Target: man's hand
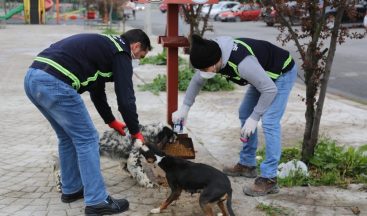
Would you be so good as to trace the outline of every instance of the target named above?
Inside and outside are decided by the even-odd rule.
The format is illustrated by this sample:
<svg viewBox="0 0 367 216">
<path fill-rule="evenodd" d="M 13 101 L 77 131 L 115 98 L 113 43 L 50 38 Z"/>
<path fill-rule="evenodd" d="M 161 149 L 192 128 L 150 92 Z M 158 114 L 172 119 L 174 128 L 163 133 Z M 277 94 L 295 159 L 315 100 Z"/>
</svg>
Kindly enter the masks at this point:
<svg viewBox="0 0 367 216">
<path fill-rule="evenodd" d="M 110 128 L 112 128 L 118 132 L 123 136 L 127 135 L 126 134 L 124 130 L 124 129 L 126 126 L 124 123 L 115 119 L 116 120 L 114 120 L 108 124 Z"/>
<path fill-rule="evenodd" d="M 173 124 L 180 124 L 181 120 L 182 121 L 182 125 L 185 125 L 186 123 L 187 118 L 190 107 L 184 104 L 183 104 L 180 109 L 172 113 L 172 120 Z"/>
<path fill-rule="evenodd" d="M 241 137 L 245 139 L 249 139 L 247 138 L 250 137 L 255 131 L 257 127 L 258 121 L 255 120 L 249 117 L 246 121 L 241 130 Z"/>
<path fill-rule="evenodd" d="M 130 136 L 135 139 L 139 139 L 143 144 L 144 142 L 144 138 L 141 132 L 139 132 Z"/>
</svg>

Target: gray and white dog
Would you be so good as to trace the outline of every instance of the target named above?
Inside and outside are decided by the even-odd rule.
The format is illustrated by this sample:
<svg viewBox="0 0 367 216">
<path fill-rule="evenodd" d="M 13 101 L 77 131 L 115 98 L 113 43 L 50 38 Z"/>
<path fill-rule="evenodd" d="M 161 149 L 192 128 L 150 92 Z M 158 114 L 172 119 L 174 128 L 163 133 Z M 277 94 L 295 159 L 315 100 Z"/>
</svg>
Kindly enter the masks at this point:
<svg viewBox="0 0 367 216">
<path fill-rule="evenodd" d="M 126 136 L 122 136 L 114 130 L 109 130 L 105 131 L 100 139 L 100 155 L 111 159 L 119 161 L 123 170 L 127 170 L 140 186 L 149 188 L 155 186 L 148 177 L 142 166 L 142 160 L 146 160 L 140 152 L 140 147 L 133 144 L 134 142 L 126 128 Z M 140 130 L 144 136 L 145 142 L 155 146 L 161 150 L 165 147 L 165 145 L 174 143 L 177 139 L 177 135 L 171 128 L 171 127 L 162 123 L 151 123 L 153 124 L 140 125 Z M 56 187 L 58 191 L 61 191 L 60 173 L 58 163 L 58 159 L 56 156 L 53 167 L 56 180 Z"/>
</svg>

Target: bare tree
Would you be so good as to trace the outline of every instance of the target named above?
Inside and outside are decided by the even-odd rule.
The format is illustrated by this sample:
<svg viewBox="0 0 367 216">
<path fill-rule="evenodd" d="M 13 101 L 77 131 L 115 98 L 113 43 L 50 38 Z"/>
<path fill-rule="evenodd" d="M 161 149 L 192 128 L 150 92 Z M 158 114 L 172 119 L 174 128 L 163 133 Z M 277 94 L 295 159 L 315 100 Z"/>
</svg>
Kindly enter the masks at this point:
<svg viewBox="0 0 367 216">
<path fill-rule="evenodd" d="M 192 34 L 198 34 L 202 36 L 203 36 L 206 31 L 213 31 L 213 29 L 211 25 L 209 25 L 209 15 L 212 8 L 212 5 L 209 6 L 209 11 L 205 14 L 203 14 L 202 11 L 203 5 L 201 4 L 197 4 L 199 5 L 181 5 L 181 9 L 184 17 L 185 22 L 189 24 L 190 26 L 190 31 L 188 37 L 190 39 Z"/>
<path fill-rule="evenodd" d="M 304 72 L 304 82 L 306 86 L 306 94 L 305 98 L 306 110 L 305 114 L 306 122 L 302 146 L 302 160 L 308 163 L 313 154 L 318 141 L 320 124 L 328 82 L 337 46 L 343 43 L 347 39 L 360 39 L 366 36 L 366 32 L 351 29 L 344 27 L 341 23 L 343 16 L 356 16 L 356 12 L 355 7 L 356 1 L 346 0 L 324 0 L 322 5 L 319 0 L 300 0 L 294 1 L 292 5 L 289 1 L 278 0 L 269 2 L 277 12 L 280 23 L 278 39 L 283 45 L 293 40 L 302 59 L 302 68 Z M 292 13 L 293 15 L 295 10 L 300 16 L 300 26 L 293 26 Z M 333 16 L 327 12 L 334 8 Z"/>
</svg>

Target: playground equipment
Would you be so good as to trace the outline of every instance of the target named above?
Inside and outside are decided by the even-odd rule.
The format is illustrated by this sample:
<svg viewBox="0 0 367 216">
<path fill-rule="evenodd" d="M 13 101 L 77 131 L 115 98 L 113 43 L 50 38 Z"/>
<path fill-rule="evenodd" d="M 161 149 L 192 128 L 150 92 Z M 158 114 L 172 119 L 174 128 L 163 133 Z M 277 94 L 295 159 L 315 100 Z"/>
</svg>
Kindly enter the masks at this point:
<svg viewBox="0 0 367 216">
<path fill-rule="evenodd" d="M 24 15 L 25 23 L 36 24 L 45 24 L 45 12 L 52 8 L 53 4 L 53 0 L 24 0 Z"/>
<path fill-rule="evenodd" d="M 24 0 L 24 4 L 21 4 L 14 8 L 9 11 L 9 12 L 2 16 L 0 16 L 0 21 L 3 20 L 7 20 L 11 18 L 16 14 L 20 13 L 24 11 L 24 17 L 25 23 L 38 24 L 44 24 L 45 22 L 45 11 L 47 11 L 52 8 L 53 4 L 53 0 Z"/>
<path fill-rule="evenodd" d="M 24 9 L 24 4 L 21 4 L 16 7 L 12 9 L 6 14 L 4 16 L 0 16 L 0 20 L 7 20 L 9 19 L 16 14 L 21 13 Z"/>
</svg>

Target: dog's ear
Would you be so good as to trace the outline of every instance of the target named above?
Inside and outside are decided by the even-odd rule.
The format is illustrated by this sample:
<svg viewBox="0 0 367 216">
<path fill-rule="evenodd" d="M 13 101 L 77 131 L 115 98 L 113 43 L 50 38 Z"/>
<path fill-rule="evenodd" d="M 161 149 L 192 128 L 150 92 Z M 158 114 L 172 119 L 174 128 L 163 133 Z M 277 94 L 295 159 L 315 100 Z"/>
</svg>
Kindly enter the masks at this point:
<svg viewBox="0 0 367 216">
<path fill-rule="evenodd" d="M 160 156 L 161 157 L 165 156 L 165 154 L 156 148 L 154 145 L 150 144 L 144 144 L 142 148 L 140 149 L 140 153 L 144 156 L 147 161 L 147 162 L 152 163 L 156 161 L 157 160 L 156 156 Z"/>
<path fill-rule="evenodd" d="M 174 143 L 176 141 L 177 137 L 177 133 L 173 131 L 170 127 L 166 126 L 164 126 L 161 131 L 157 134 L 158 142 L 157 147 L 160 149 L 164 149 L 165 145 L 170 143 Z"/>
</svg>

